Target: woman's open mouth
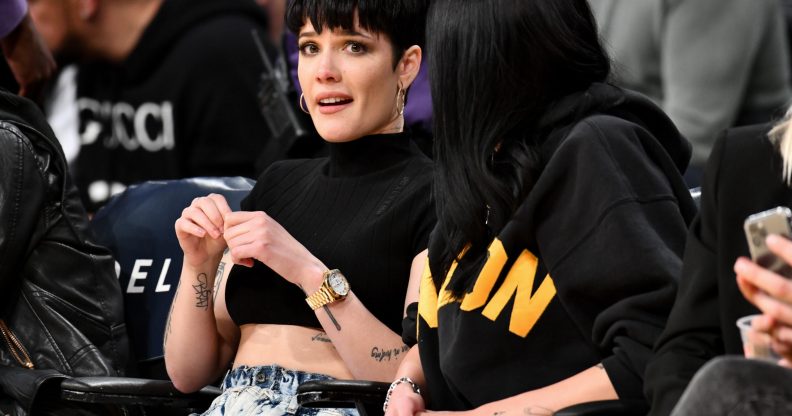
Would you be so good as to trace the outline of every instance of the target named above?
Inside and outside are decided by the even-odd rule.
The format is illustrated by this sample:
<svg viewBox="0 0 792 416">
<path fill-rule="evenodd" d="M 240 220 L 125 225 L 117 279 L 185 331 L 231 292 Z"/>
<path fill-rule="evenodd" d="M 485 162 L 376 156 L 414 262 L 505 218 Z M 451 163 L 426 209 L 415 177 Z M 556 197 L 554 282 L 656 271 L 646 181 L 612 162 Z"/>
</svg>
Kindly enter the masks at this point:
<svg viewBox="0 0 792 416">
<path fill-rule="evenodd" d="M 338 96 L 339 97 L 329 97 L 318 100 L 318 104 L 320 113 L 325 114 L 332 114 L 336 112 L 340 111 L 344 109 L 354 101 L 351 98 Z"/>
</svg>

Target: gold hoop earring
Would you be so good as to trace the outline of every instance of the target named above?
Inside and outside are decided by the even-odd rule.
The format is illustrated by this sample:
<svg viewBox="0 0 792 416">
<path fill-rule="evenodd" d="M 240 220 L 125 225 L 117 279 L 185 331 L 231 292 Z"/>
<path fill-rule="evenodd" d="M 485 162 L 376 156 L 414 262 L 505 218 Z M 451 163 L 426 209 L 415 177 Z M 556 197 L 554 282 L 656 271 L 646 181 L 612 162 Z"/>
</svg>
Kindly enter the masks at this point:
<svg viewBox="0 0 792 416">
<path fill-rule="evenodd" d="M 406 90 L 402 88 L 400 83 L 397 88 L 396 103 L 396 108 L 399 116 L 403 116 L 406 103 Z"/>
<path fill-rule="evenodd" d="M 310 114 L 307 108 L 307 102 L 305 102 L 304 95 L 305 94 L 301 94 L 298 104 L 300 108 L 304 113 L 309 114 Z M 305 106 L 302 105 L 305 104 Z"/>
</svg>

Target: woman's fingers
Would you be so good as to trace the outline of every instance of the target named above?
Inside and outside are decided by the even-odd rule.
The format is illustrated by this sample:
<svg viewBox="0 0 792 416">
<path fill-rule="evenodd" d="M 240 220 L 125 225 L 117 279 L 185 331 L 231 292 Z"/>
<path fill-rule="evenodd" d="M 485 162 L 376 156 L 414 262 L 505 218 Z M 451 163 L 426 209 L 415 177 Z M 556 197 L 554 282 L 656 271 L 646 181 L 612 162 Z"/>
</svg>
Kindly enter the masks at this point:
<svg viewBox="0 0 792 416">
<path fill-rule="evenodd" d="M 258 257 L 255 249 L 252 244 L 247 244 L 236 246 L 229 244 L 229 253 L 234 263 L 242 265 L 249 267 L 253 267 L 253 259 Z"/>
<path fill-rule="evenodd" d="M 201 211 L 212 227 L 206 229 L 214 239 L 218 238 L 223 234 L 224 224 L 224 214 L 220 211 L 225 208 L 218 205 L 215 198 L 210 196 L 206 197 L 196 198 L 191 206 Z"/>
<path fill-rule="evenodd" d="M 208 217 L 203 210 L 195 205 L 191 205 L 183 210 L 182 214 L 182 218 L 190 221 L 200 227 L 210 235 L 211 237 L 216 239 L 222 235 L 217 228 Z"/>
<path fill-rule="evenodd" d="M 223 195 L 212 193 L 207 196 L 207 198 L 213 201 L 216 207 L 219 212 L 221 219 L 226 215 L 232 212 L 232 211 L 227 201 Z"/>
<path fill-rule="evenodd" d="M 789 325 L 792 325 L 792 305 L 791 305 L 759 291 L 754 297 L 752 301 L 765 315 L 771 317 L 778 323 Z"/>
<path fill-rule="evenodd" d="M 175 227 L 177 234 L 186 234 L 194 236 L 201 238 L 206 235 L 206 231 L 201 227 L 197 225 L 188 219 L 181 217 L 175 222 Z"/>
<path fill-rule="evenodd" d="M 759 266 L 745 258 L 739 258 L 735 264 L 734 269 L 738 276 L 746 280 L 741 284 L 749 283 L 763 292 L 784 302 L 792 303 L 792 281 L 769 270 Z M 750 295 L 757 296 L 748 289 L 747 297 Z"/>
<path fill-rule="evenodd" d="M 769 249 L 783 260 L 788 264 L 792 264 L 792 241 L 779 235 L 771 234 L 766 239 L 766 244 Z"/>
</svg>

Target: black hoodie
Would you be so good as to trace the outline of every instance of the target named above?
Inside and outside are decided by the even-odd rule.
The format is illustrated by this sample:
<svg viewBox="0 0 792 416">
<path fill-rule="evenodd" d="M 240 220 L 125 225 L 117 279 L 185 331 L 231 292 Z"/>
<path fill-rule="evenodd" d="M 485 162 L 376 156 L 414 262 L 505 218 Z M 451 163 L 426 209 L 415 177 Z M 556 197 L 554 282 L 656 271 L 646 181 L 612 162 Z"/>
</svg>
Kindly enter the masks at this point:
<svg viewBox="0 0 792 416">
<path fill-rule="evenodd" d="M 433 409 L 468 409 L 558 382 L 601 363 L 621 399 L 642 399 L 643 372 L 674 300 L 687 227 L 696 210 L 681 177 L 690 156 L 690 147 L 665 114 L 645 97 L 604 84 L 595 84 L 588 90 L 560 100 L 547 111 L 538 129 L 545 139 L 540 150 L 544 166 L 535 186 L 499 232 L 482 267 L 458 268 L 480 271 L 472 290 L 461 299 L 453 299 L 445 291 L 440 297 L 428 273 L 424 275 L 418 312 L 418 342 Z M 435 248 L 430 242 L 430 259 Z"/>
<path fill-rule="evenodd" d="M 252 36 L 253 30 L 265 42 L 267 31 L 266 16 L 252 0 L 165 0 L 127 59 L 119 65 L 97 62 L 81 65 L 78 77 L 78 99 L 81 145 L 80 153 L 73 166 L 74 179 L 90 210 L 107 200 L 108 193 L 138 181 L 187 177 L 237 175 L 256 177 L 254 163 L 261 152 L 267 152 L 273 161 L 279 159 L 286 151 L 274 142 L 258 103 L 260 83 L 265 67 Z"/>
</svg>

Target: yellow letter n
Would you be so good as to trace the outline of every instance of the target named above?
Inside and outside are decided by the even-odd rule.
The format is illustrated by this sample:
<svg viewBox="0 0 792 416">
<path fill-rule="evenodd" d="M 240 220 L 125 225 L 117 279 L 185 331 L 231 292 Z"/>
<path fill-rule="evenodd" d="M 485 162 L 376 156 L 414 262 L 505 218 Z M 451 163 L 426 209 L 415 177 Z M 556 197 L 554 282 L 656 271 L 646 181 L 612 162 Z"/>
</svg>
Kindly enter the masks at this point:
<svg viewBox="0 0 792 416">
<path fill-rule="evenodd" d="M 532 291 L 537 270 L 538 260 L 530 251 L 524 250 L 511 269 L 503 283 L 484 309 L 482 314 L 491 320 L 495 321 L 516 291 L 516 296 L 511 316 L 509 331 L 524 338 L 531 330 L 556 294 L 556 289 L 553 281 L 548 273 L 536 291 L 532 296 Z"/>
</svg>

